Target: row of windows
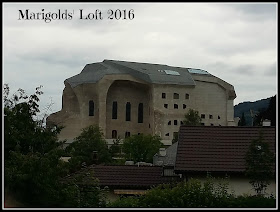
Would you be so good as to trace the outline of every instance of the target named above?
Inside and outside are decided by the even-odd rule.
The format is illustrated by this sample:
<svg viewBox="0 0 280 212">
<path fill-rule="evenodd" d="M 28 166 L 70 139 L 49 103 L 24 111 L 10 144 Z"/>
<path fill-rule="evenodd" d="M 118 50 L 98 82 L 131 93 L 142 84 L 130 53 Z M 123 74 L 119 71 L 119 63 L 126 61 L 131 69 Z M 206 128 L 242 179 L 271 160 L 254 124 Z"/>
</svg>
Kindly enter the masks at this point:
<svg viewBox="0 0 280 212">
<path fill-rule="evenodd" d="M 201 118 L 204 119 L 206 118 L 206 115 L 205 114 L 201 114 Z M 209 119 L 213 119 L 213 115 L 209 114 Z M 218 119 L 220 119 L 220 116 L 218 114 Z"/>
<path fill-rule="evenodd" d="M 117 119 L 118 115 L 118 104 L 115 100 L 112 105 L 112 119 Z M 138 123 L 143 123 L 143 103 L 139 103 L 138 108 Z M 125 120 L 127 121 L 131 121 L 131 104 L 132 103 L 128 102 L 126 104 L 126 115 Z M 94 116 L 94 103 L 91 99 L 89 102 L 89 116 Z"/>
<path fill-rule="evenodd" d="M 118 135 L 117 130 L 112 130 L 112 138 L 115 139 L 119 136 Z M 131 133 L 127 131 L 125 133 L 125 138 L 130 137 L 130 135 Z M 140 134 L 139 132 L 138 135 Z"/>
<path fill-rule="evenodd" d="M 175 109 L 179 109 L 179 108 L 178 104 L 174 104 L 173 107 Z M 168 104 L 164 104 L 164 108 L 168 109 Z M 186 109 L 187 105 L 185 104 L 184 103 L 182 108 L 185 109 Z"/>
<path fill-rule="evenodd" d="M 143 103 L 139 103 L 138 106 L 138 123 L 143 123 Z M 131 104 L 132 103 L 128 102 L 126 104 L 126 115 L 125 120 L 127 121 L 131 121 Z M 116 101 L 114 101 L 112 107 L 112 119 L 117 119 L 118 109 L 118 105 Z"/>
<path fill-rule="evenodd" d="M 177 93 L 173 93 L 173 99 L 179 99 L 180 97 L 181 96 Z M 162 99 L 166 99 L 167 96 L 166 93 L 162 93 Z M 185 95 L 185 99 L 189 99 L 189 95 L 187 92 Z"/>
<path fill-rule="evenodd" d="M 179 121 L 178 120 L 174 120 L 173 123 L 174 125 L 178 125 Z M 172 123 L 172 121 L 168 121 L 168 125 L 171 125 Z M 183 125 L 183 121 L 180 121 L 180 125 Z"/>
</svg>

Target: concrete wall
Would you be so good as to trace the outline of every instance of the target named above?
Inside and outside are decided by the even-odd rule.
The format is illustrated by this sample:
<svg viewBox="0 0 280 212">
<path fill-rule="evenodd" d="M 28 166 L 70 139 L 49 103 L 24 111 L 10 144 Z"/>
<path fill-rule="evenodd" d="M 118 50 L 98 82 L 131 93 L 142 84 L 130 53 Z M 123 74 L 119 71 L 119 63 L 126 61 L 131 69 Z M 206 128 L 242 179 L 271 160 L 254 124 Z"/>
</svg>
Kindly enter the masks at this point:
<svg viewBox="0 0 280 212">
<path fill-rule="evenodd" d="M 116 130 L 119 137 L 125 138 L 125 132 L 130 132 L 130 135 L 140 133 L 160 135 L 166 145 L 171 145 L 174 133 L 178 131 L 185 114 L 190 108 L 198 110 L 200 114 L 204 114 L 205 118 L 201 121 L 206 125 L 224 126 L 231 125 L 235 125 L 233 110 L 233 101 L 235 94 L 233 87 L 225 82 L 211 75 L 203 76 L 193 74 L 196 85 L 190 86 L 159 84 L 151 84 L 137 79 L 127 74 L 115 74 L 105 76 L 97 83 L 85 84 L 81 84 L 73 88 L 65 80 L 65 87 L 63 93 L 63 106 L 62 110 L 49 116 L 46 123 L 65 126 L 58 138 L 72 140 L 81 133 L 81 129 L 94 124 L 99 125 L 106 139 L 112 139 L 112 131 Z M 143 103 L 144 107 L 143 116 L 143 123 L 138 123 L 138 107 L 139 103 Z M 112 119 L 112 105 L 113 101 L 117 101 L 118 105 L 118 119 Z M 131 121 L 125 121 L 126 104 L 129 101 L 131 105 Z M 89 102 L 91 99 L 94 103 L 94 116 L 89 116 Z M 174 100 L 174 93 L 179 94 L 179 98 Z M 178 109 L 174 109 L 174 104 L 178 104 Z M 162 93 L 165 93 L 166 98 L 162 98 Z M 189 98 L 184 97 L 188 94 Z"/>
</svg>

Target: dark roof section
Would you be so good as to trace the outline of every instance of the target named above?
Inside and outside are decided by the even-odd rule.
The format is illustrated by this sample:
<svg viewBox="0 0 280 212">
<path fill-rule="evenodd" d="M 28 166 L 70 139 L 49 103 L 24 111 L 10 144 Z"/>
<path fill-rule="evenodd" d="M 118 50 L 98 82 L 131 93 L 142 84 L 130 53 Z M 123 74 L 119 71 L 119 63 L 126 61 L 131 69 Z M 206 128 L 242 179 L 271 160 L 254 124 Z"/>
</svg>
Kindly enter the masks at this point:
<svg viewBox="0 0 280 212">
<path fill-rule="evenodd" d="M 176 159 L 177 149 L 178 142 L 176 142 L 166 149 L 166 155 L 164 156 L 162 156 L 158 153 L 155 154 L 153 158 L 153 164 L 155 165 L 159 165 L 161 162 L 161 160 L 163 164 L 161 165 L 168 166 L 174 166 L 175 164 Z"/>
<path fill-rule="evenodd" d="M 94 172 L 94 176 L 98 178 L 100 182 L 99 182 L 101 186 L 105 186 L 123 188 L 138 188 L 136 187 L 147 188 L 164 183 L 172 182 L 175 179 L 171 177 L 162 177 L 163 171 L 162 167 L 152 166 L 146 166 L 124 165 L 97 165 L 93 167 Z"/>
<path fill-rule="evenodd" d="M 103 62 L 88 64 L 85 66 L 81 73 L 69 78 L 64 81 L 68 82 L 72 87 L 85 83 L 96 83 L 106 75 L 119 74 L 129 74 L 138 79 L 145 81 L 149 83 L 164 84 L 170 84 L 187 85 L 194 86 L 195 82 L 192 77 L 187 68 L 174 67 L 166 65 L 156 64 L 143 63 L 122 61 L 110 60 L 104 60 Z M 164 70 L 170 70 L 179 73 L 179 75 L 167 74 Z"/>
<path fill-rule="evenodd" d="M 259 132 L 263 133 L 264 140 L 269 143 L 271 151 L 275 153 L 276 135 L 275 127 L 241 127 L 219 126 L 180 126 L 179 137 L 175 167 L 175 173 L 200 171 L 205 172 L 244 172 L 246 168 L 245 156 L 250 144 L 253 139 L 257 139 L 259 136 Z"/>
</svg>

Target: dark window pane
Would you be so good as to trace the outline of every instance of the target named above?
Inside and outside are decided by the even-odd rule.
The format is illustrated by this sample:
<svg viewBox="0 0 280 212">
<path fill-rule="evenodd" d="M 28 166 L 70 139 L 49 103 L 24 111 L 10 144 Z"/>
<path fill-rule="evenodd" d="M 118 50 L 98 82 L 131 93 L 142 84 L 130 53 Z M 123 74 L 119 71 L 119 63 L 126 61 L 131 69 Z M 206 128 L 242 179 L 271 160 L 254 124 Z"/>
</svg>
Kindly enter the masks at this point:
<svg viewBox="0 0 280 212">
<path fill-rule="evenodd" d="M 126 107 L 126 121 L 131 121 L 131 106 L 130 102 L 127 102 Z"/>
<path fill-rule="evenodd" d="M 139 103 L 138 108 L 138 123 L 143 123 L 143 103 Z"/>
<path fill-rule="evenodd" d="M 189 99 L 189 94 L 186 93 L 185 95 L 185 99 Z"/>
<path fill-rule="evenodd" d="M 174 109 L 178 109 L 178 104 L 174 104 Z"/>
<path fill-rule="evenodd" d="M 94 116 L 94 103 L 91 99 L 89 102 L 89 116 Z"/>
<path fill-rule="evenodd" d="M 112 132 L 112 138 L 117 138 L 117 132 L 118 131 L 114 130 Z"/>
<path fill-rule="evenodd" d="M 117 102 L 115 101 L 113 102 L 112 113 L 112 119 L 117 119 Z"/>
<path fill-rule="evenodd" d="M 173 96 L 174 99 L 179 99 L 179 94 L 178 93 L 174 93 Z"/>
<path fill-rule="evenodd" d="M 162 98 L 165 99 L 166 97 L 166 93 L 162 93 Z"/>
</svg>

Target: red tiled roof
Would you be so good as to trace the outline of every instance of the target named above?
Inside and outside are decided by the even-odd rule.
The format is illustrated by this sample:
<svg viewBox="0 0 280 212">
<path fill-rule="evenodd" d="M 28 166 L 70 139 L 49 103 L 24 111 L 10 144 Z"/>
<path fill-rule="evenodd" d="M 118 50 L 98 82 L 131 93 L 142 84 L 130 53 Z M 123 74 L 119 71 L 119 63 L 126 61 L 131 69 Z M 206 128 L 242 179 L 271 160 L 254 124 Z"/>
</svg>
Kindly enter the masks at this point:
<svg viewBox="0 0 280 212">
<path fill-rule="evenodd" d="M 145 166 L 125 165 L 97 165 L 93 167 L 94 174 L 93 172 L 94 177 L 98 178 L 100 182 L 99 182 L 101 186 L 122 187 L 149 187 L 160 184 L 165 183 L 171 182 L 173 180 L 169 177 L 162 177 L 162 171 L 163 171 L 162 167 L 152 166 Z"/>
<path fill-rule="evenodd" d="M 219 126 L 180 126 L 179 137 L 175 167 L 176 172 L 208 171 L 211 172 L 244 172 L 246 168 L 245 156 L 250 144 L 253 139 L 259 138 L 259 132 L 262 131 L 264 139 L 264 141 L 269 142 L 270 150 L 275 153 L 276 135 L 275 127 L 233 127 L 225 126 L 227 127 Z"/>
</svg>

